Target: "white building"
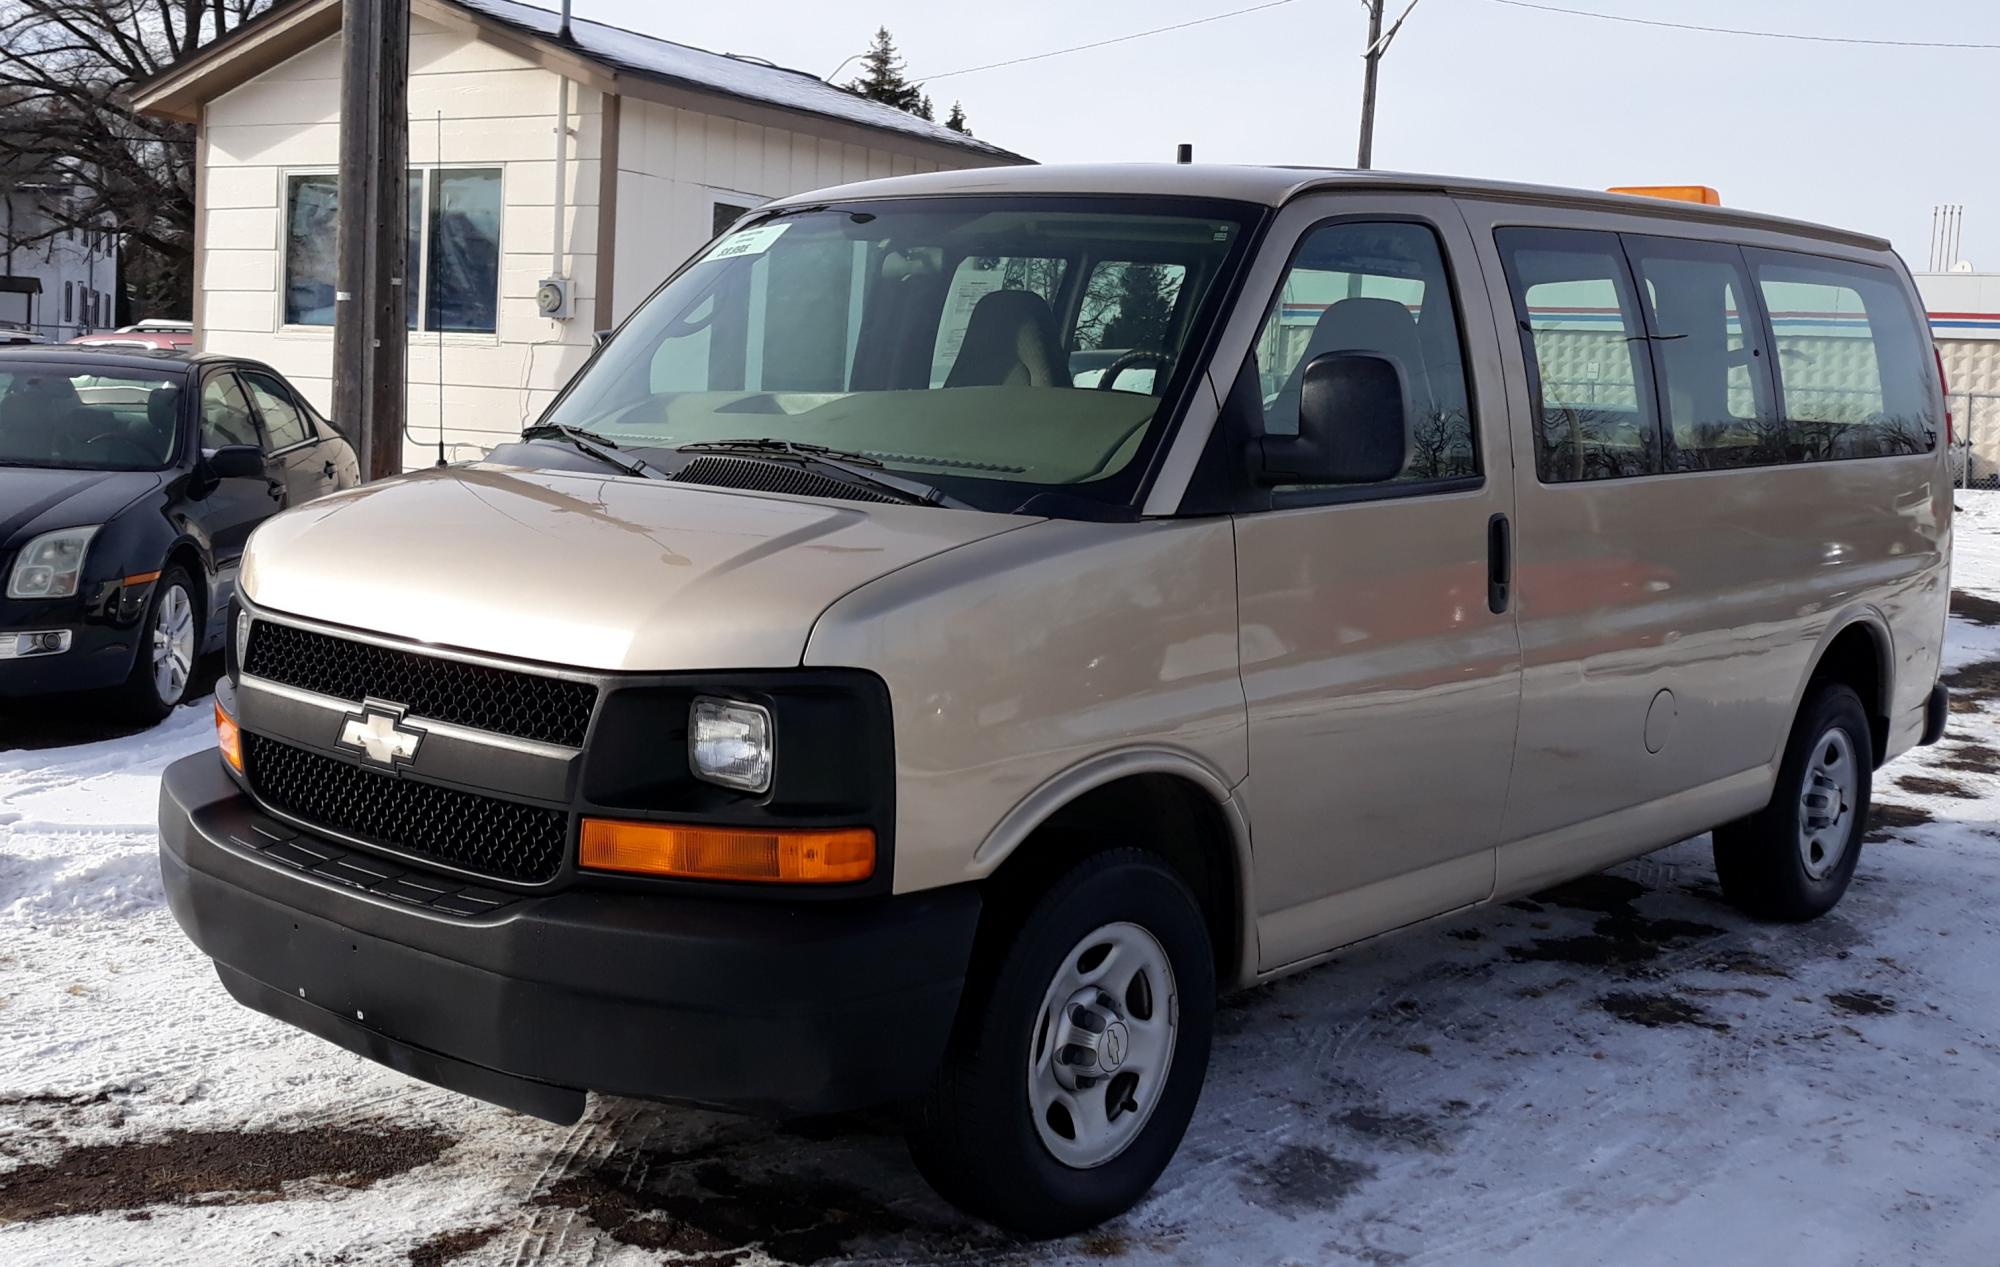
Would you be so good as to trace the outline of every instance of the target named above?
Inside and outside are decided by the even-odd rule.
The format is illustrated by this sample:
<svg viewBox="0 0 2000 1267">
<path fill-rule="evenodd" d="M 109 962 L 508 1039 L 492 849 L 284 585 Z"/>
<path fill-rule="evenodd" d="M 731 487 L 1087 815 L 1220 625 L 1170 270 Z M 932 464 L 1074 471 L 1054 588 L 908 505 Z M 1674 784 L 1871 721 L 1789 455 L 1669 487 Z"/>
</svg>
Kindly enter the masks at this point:
<svg viewBox="0 0 2000 1267">
<path fill-rule="evenodd" d="M 1960 441 L 1970 441 L 1967 474 L 1973 482 L 2000 482 L 2000 274 L 1967 272 L 1917 273 L 1915 279 L 1923 299 L 1950 390 L 1949 402 Z"/>
<path fill-rule="evenodd" d="M 0 192 L 0 328 L 26 328 L 52 343 L 113 327 L 116 319 L 118 286 L 118 239 L 110 229 L 62 228 L 64 218 L 50 215 L 76 196 L 70 186 L 48 183 L 24 183 Z"/>
<path fill-rule="evenodd" d="M 564 40 L 556 13 L 505 0 L 411 0 L 410 100 L 412 324 L 405 465 L 428 464 L 439 440 L 440 376 L 444 438 L 453 457 L 469 457 L 519 433 L 588 356 L 594 332 L 619 322 L 683 260 L 741 212 L 777 196 L 868 177 L 1028 161 L 1005 150 L 832 87 L 812 75 L 579 20 Z M 339 0 L 286 0 L 133 92 L 138 109 L 198 125 L 197 279 L 194 314 L 199 347 L 262 358 L 285 373 L 323 409 L 330 409 L 341 50 Z M 568 321 L 542 318 L 534 295 L 549 276 L 571 278 L 576 304 Z M 556 136 L 565 93 L 570 113 L 567 147 Z"/>
</svg>

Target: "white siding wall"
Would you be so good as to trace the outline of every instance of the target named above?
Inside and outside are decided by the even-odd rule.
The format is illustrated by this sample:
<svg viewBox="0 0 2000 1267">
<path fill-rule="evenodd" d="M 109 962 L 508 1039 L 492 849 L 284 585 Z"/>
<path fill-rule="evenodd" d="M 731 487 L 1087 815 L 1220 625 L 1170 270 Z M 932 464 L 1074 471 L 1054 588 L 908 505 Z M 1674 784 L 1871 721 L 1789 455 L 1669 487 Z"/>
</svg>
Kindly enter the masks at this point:
<svg viewBox="0 0 2000 1267">
<path fill-rule="evenodd" d="M 684 260 L 710 239 L 716 202 L 748 206 L 798 192 L 865 179 L 939 170 L 940 162 L 777 127 L 760 125 L 629 98 L 623 101 L 619 144 L 616 217 L 618 248 L 614 262 L 613 318 L 620 321 Z M 959 166 L 983 165 L 977 156 L 968 154 Z"/>
<path fill-rule="evenodd" d="M 568 322 L 544 321 L 535 314 L 535 287 L 550 273 L 555 217 L 555 132 L 559 77 L 496 46 L 418 18 L 410 26 L 410 162 L 502 168 L 500 327 L 495 335 L 446 334 L 443 349 L 444 437 L 452 459 L 473 457 L 520 432 L 589 356 L 592 331 L 616 324 L 709 236 L 717 200 L 749 206 L 787 194 L 855 180 L 938 169 L 939 161 L 625 97 L 620 106 L 613 311 L 600 313 L 596 288 L 604 103 L 601 93 L 573 86 L 565 263 L 577 296 L 576 316 Z M 325 411 L 333 404 L 333 331 L 283 325 L 284 179 L 289 172 L 330 172 L 340 160 L 340 44 L 336 36 L 207 103 L 199 344 L 206 349 L 257 357 L 279 368 Z M 411 332 L 407 467 L 428 465 L 435 458 L 439 410 L 438 336 Z M 984 165 L 979 155 L 948 155 L 966 165 Z"/>
<path fill-rule="evenodd" d="M 411 164 L 502 168 L 501 295 L 496 335 L 445 334 L 442 356 L 445 433 L 451 457 L 471 457 L 516 434 L 586 358 L 597 319 L 594 300 L 602 106 L 601 94 L 573 85 L 567 223 L 570 227 L 564 267 L 578 295 L 575 318 L 563 324 L 538 317 L 534 290 L 552 267 L 558 77 L 491 45 L 418 19 L 411 24 Z M 281 370 L 324 410 L 331 410 L 332 330 L 284 327 L 281 301 L 284 177 L 289 172 L 329 171 L 338 163 L 340 46 L 336 37 L 209 102 L 206 114 L 201 347 L 262 358 Z M 407 467 L 433 461 L 438 430 L 439 338 L 411 333 Z"/>
</svg>

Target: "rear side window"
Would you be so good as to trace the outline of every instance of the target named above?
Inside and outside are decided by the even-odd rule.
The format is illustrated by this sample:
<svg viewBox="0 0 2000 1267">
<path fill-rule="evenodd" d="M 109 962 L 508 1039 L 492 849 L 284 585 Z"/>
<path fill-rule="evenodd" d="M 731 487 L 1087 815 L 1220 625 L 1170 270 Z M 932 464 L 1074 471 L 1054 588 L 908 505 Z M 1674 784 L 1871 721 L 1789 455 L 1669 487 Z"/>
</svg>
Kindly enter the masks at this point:
<svg viewBox="0 0 2000 1267">
<path fill-rule="evenodd" d="M 1420 224 L 1343 222 L 1320 226 L 1303 239 L 1267 316 L 1253 350 L 1263 404 L 1263 434 L 1296 436 L 1304 370 L 1312 358 L 1331 351 L 1367 351 L 1394 361 L 1402 368 L 1409 395 L 1408 458 L 1395 482 L 1408 483 L 1476 477 L 1480 472 L 1456 311 L 1440 243 L 1432 229 Z"/>
<path fill-rule="evenodd" d="M 203 387 L 201 401 L 201 445 L 206 450 L 243 445 L 258 446 L 261 441 L 247 400 L 234 374 L 220 373 L 209 378 Z"/>
<path fill-rule="evenodd" d="M 1797 462 L 1929 452 L 1934 447 L 1938 425 L 1932 411 L 1935 374 L 1928 343 L 1903 289 L 1889 270 L 1800 254 L 1755 250 L 1747 252 L 1773 332 L 1774 361 L 1782 399 L 1787 460 Z"/>
<path fill-rule="evenodd" d="M 1505 229 L 1495 236 L 1504 260 L 1530 376 L 1539 478 L 1550 483 L 1629 477 L 1661 470 L 1645 324 L 1618 235 L 1603 232 Z"/>
<path fill-rule="evenodd" d="M 1750 298 L 1749 274 L 1740 250 L 1732 246 L 1677 239 L 1625 236 L 1625 245 L 1643 296 L 1666 430 L 1666 466 L 1672 470 L 1706 470 L 1770 464 L 1791 460 L 1772 394 L 1763 328 Z"/>
</svg>

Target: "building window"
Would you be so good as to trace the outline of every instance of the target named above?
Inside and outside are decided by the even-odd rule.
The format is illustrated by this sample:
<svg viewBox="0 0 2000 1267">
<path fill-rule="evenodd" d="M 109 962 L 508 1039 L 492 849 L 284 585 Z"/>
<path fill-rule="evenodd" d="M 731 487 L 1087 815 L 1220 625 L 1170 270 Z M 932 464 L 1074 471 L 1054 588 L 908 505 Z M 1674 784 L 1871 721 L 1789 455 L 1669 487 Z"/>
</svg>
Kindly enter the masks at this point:
<svg viewBox="0 0 2000 1267">
<path fill-rule="evenodd" d="M 492 333 L 497 330 L 500 270 L 501 171 L 497 168 L 412 169 L 409 190 L 408 324 L 411 329 L 432 332 Z M 284 280 L 284 323 L 296 326 L 332 326 L 337 275 L 338 178 L 335 174 L 293 174 L 287 180 Z"/>
<path fill-rule="evenodd" d="M 64 289 L 63 321 L 66 325 L 74 323 L 74 294 L 75 284 L 66 282 Z"/>
</svg>

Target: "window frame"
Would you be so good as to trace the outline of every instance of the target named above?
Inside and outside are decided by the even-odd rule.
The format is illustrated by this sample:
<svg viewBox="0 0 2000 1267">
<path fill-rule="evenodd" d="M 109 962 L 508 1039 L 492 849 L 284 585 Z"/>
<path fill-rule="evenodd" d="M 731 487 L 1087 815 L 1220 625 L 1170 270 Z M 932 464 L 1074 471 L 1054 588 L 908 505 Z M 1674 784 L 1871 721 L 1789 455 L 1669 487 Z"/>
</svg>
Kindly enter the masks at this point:
<svg viewBox="0 0 2000 1267">
<path fill-rule="evenodd" d="M 403 279 L 407 294 L 414 294 L 417 301 L 415 324 L 407 328 L 410 337 L 434 344 L 442 337 L 448 345 L 499 346 L 506 299 L 506 245 L 504 239 L 508 191 L 508 162 L 462 163 L 434 162 L 408 164 L 411 185 L 421 184 L 423 192 L 416 242 L 417 277 Z M 430 174 L 441 170 L 452 172 L 491 172 L 499 179 L 500 239 L 495 239 L 499 260 L 496 270 L 494 299 L 495 327 L 493 331 L 441 331 L 425 329 L 430 303 L 430 255 L 434 189 Z M 280 203 L 273 332 L 285 337 L 331 338 L 334 325 L 287 322 L 285 302 L 287 254 L 291 237 L 291 180 L 296 177 L 334 177 L 338 194 L 339 168 L 322 166 L 281 167 L 278 174 Z"/>
<path fill-rule="evenodd" d="M 1625 245 L 1626 231 L 1613 228 L 1582 228 L 1536 224 L 1500 224 L 1493 227 L 1493 242 L 1501 267 L 1500 281 L 1508 298 L 1525 368 L 1534 476 L 1542 488 L 1612 484 L 1678 473 L 1668 470 L 1665 461 L 1666 435 L 1651 328 L 1638 274 Z M 1649 423 L 1654 442 L 1653 469 L 1630 474 L 1578 480 L 1548 480 L 1543 474 L 1544 423 L 1541 357 L 1535 347 L 1525 288 L 1518 285 L 1512 256 L 1521 247 L 1560 252 L 1580 238 L 1609 240 L 1610 251 L 1603 252 L 1615 262 L 1617 272 L 1610 280 L 1620 289 L 1621 316 L 1636 317 L 1637 335 L 1626 334 L 1627 344 L 1635 340 L 1646 345 L 1645 355 L 1633 357 L 1635 395 L 1644 423 Z"/>
<path fill-rule="evenodd" d="M 1232 383 L 1217 426 L 1228 424 L 1232 451 L 1238 455 L 1236 513 L 1251 513 L 1467 493 L 1483 489 L 1489 479 L 1476 383 L 1461 282 L 1448 237 L 1437 218 L 1413 212 L 1354 212 L 1336 213 L 1313 220 L 1297 232 L 1274 284 L 1260 305 L 1248 349 Z M 1454 314 L 1472 452 L 1479 469 L 1475 475 L 1369 484 L 1306 486 L 1280 489 L 1257 484 L 1240 456 L 1248 442 L 1262 437 L 1262 393 L 1257 387 L 1256 353 L 1267 319 L 1281 296 L 1306 242 L 1323 229 L 1351 224 L 1412 224 L 1428 231 L 1436 244 Z M 1247 417 L 1244 396 L 1246 379 L 1250 398 L 1259 405 L 1256 417 Z"/>
</svg>

